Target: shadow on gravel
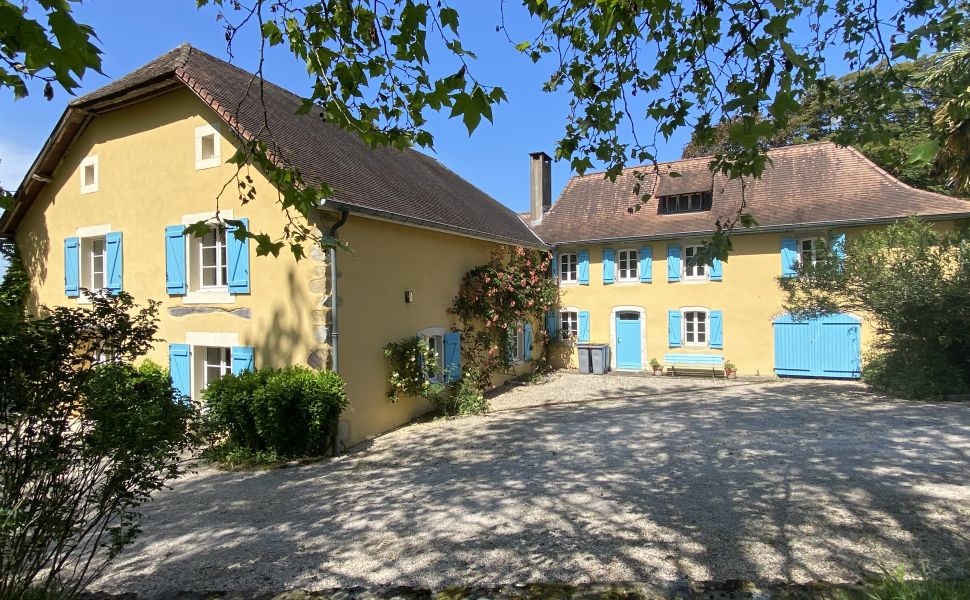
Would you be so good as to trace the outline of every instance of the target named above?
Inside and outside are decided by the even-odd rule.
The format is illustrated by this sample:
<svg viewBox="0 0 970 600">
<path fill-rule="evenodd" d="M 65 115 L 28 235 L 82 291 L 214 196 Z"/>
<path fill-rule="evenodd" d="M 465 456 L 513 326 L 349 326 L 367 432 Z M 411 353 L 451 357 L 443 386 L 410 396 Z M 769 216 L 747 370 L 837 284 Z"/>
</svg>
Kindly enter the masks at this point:
<svg viewBox="0 0 970 600">
<path fill-rule="evenodd" d="M 813 382 L 742 386 L 636 399 L 636 385 L 623 391 L 630 400 L 551 406 L 405 428 L 374 441 L 367 450 L 310 466 L 259 473 L 204 473 L 184 479 L 148 507 L 145 531 L 99 584 L 109 590 L 307 588 L 385 584 L 435 587 L 519 582 L 652 581 L 675 587 L 689 579 L 855 580 L 864 569 L 925 559 L 944 566 L 969 555 L 970 508 L 970 405 L 903 402 L 876 397 L 858 386 Z"/>
</svg>

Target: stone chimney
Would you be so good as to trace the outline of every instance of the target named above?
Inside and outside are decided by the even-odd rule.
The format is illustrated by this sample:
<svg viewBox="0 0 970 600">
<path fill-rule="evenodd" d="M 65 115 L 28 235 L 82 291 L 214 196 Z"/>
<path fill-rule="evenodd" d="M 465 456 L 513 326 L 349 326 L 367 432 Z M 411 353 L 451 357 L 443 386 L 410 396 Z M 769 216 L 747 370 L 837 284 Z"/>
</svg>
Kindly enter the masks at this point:
<svg viewBox="0 0 970 600">
<path fill-rule="evenodd" d="M 541 223 L 544 213 L 550 209 L 552 204 L 551 191 L 551 158 L 544 152 L 530 153 L 531 197 L 530 213 L 532 225 Z"/>
</svg>

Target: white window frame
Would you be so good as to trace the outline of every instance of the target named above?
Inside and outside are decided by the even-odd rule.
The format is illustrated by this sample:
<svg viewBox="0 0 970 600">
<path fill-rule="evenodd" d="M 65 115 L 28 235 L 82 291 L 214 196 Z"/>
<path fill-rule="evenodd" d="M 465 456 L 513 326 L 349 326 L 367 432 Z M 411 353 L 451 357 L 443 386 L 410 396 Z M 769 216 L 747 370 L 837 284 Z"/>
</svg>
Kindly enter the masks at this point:
<svg viewBox="0 0 970 600">
<path fill-rule="evenodd" d="M 206 236 L 194 237 L 193 242 L 198 246 L 196 250 L 198 259 L 198 287 L 199 291 L 220 290 L 228 290 L 228 264 L 227 233 L 225 225 L 213 223 L 210 227 L 210 234 L 214 233 L 215 245 L 206 245 Z M 204 261 L 205 250 L 215 250 L 215 265 L 206 265 Z M 205 272 L 215 269 L 215 284 L 205 284 Z"/>
<path fill-rule="evenodd" d="M 203 391 L 211 382 L 209 379 L 209 367 L 218 368 L 220 372 L 219 379 L 232 372 L 232 348 L 223 346 L 207 346 L 198 348 L 204 352 L 200 352 L 202 364 L 201 371 L 203 376 L 202 387 Z M 208 355 L 210 350 L 218 350 L 220 353 L 220 360 L 216 363 L 212 363 L 208 362 Z"/>
<path fill-rule="evenodd" d="M 574 284 L 578 283 L 578 253 L 567 253 L 559 255 L 559 280 L 561 284 Z M 571 271 L 564 268 L 568 261 L 571 265 Z M 571 278 L 566 276 L 571 274 Z"/>
<path fill-rule="evenodd" d="M 710 347 L 710 338 L 711 334 L 710 325 L 710 310 L 705 307 L 684 307 L 680 309 L 681 317 L 681 334 L 682 346 L 688 348 L 701 348 L 706 349 Z M 695 341 L 689 342 L 687 338 L 688 313 L 700 313 L 704 315 L 704 332 L 705 342 L 697 342 L 697 330 L 696 325 L 694 331 L 695 337 Z"/>
<path fill-rule="evenodd" d="M 699 244 L 684 244 L 682 247 L 682 277 L 684 281 L 705 282 L 709 280 L 710 272 L 710 267 L 707 265 L 699 265 L 692 267 L 688 267 L 688 250 L 692 250 L 695 255 L 703 246 Z M 702 269 L 703 273 L 699 275 L 696 272 L 697 269 Z M 695 272 L 689 275 L 688 269 L 690 269 Z"/>
<path fill-rule="evenodd" d="M 449 331 L 442 327 L 430 327 L 418 331 L 417 335 L 428 342 L 431 347 L 435 349 L 438 354 L 439 370 L 440 374 L 444 374 L 444 337 Z M 428 378 L 430 382 L 435 383 L 440 382 L 440 375 Z"/>
<path fill-rule="evenodd" d="M 812 246 L 811 252 L 812 258 L 811 264 L 816 265 L 818 261 L 818 253 L 820 245 L 828 243 L 827 237 L 816 235 L 814 236 L 805 236 L 797 239 L 796 260 L 800 263 L 804 263 L 803 252 L 803 244 L 806 242 L 811 242 Z"/>
<path fill-rule="evenodd" d="M 185 241 L 186 273 L 188 277 L 188 291 L 182 298 L 182 303 L 186 305 L 203 304 L 232 304 L 236 303 L 236 297 L 229 293 L 228 285 L 216 287 L 202 287 L 201 282 L 201 238 L 186 234 Z M 212 212 L 187 214 L 182 216 L 182 224 L 188 226 L 201 221 L 214 225 L 221 221 L 234 219 L 234 213 L 231 208 L 218 213 Z"/>
<path fill-rule="evenodd" d="M 217 332 L 189 332 L 185 333 L 184 343 L 191 347 L 190 354 L 191 359 L 190 370 L 190 383 L 193 398 L 200 398 L 206 386 L 206 348 L 229 348 L 229 370 L 231 374 L 231 349 L 241 345 L 239 333 Z"/>
<path fill-rule="evenodd" d="M 579 324 L 579 309 L 574 307 L 563 307 L 559 313 L 559 331 L 560 329 L 562 339 L 578 340 Z M 565 316 L 569 314 L 575 315 L 575 319 L 572 320 L 575 326 L 575 331 L 567 330 L 565 323 Z"/>
<path fill-rule="evenodd" d="M 512 359 L 513 364 L 518 364 L 524 362 L 524 324 L 520 323 L 516 327 L 514 334 L 510 338 L 513 344 Z"/>
<path fill-rule="evenodd" d="M 205 125 L 195 128 L 195 170 L 201 170 L 221 166 L 221 140 L 218 132 L 216 128 L 210 125 Z M 203 139 L 212 136 L 213 144 L 213 155 L 207 158 L 203 158 Z"/>
<path fill-rule="evenodd" d="M 74 234 L 79 240 L 78 282 L 79 286 L 93 291 L 91 276 L 93 258 L 90 253 L 91 241 L 95 239 L 105 239 L 104 253 L 104 286 L 100 290 L 108 286 L 107 275 L 106 236 L 112 230 L 110 224 L 78 228 Z M 85 294 L 80 294 L 77 299 L 78 304 L 91 304 L 91 298 Z"/>
<path fill-rule="evenodd" d="M 616 280 L 619 282 L 639 282 L 639 251 L 636 249 L 625 248 L 623 249 L 618 249 L 616 253 Z M 623 261 L 625 255 L 627 266 L 627 276 L 622 276 L 623 270 L 621 263 Z M 632 268 L 630 265 L 630 257 L 632 254 Z"/>
<path fill-rule="evenodd" d="M 99 169 L 99 159 L 98 155 L 89 155 L 82 160 L 80 164 L 79 174 L 80 186 L 80 194 L 86 194 L 98 191 L 100 178 Z M 88 168 L 92 168 L 93 180 L 89 182 L 86 176 Z"/>
</svg>

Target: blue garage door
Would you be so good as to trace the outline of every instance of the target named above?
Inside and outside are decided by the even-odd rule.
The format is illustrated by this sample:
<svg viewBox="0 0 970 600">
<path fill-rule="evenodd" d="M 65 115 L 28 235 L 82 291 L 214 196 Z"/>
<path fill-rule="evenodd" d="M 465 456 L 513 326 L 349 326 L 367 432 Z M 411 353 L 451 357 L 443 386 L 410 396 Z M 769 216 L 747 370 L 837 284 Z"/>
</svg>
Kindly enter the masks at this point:
<svg viewBox="0 0 970 600">
<path fill-rule="evenodd" d="M 780 376 L 840 378 L 855 379 L 861 376 L 860 320 L 849 315 L 839 314 L 796 322 L 789 314 L 774 320 L 775 362 L 775 373 Z"/>
</svg>

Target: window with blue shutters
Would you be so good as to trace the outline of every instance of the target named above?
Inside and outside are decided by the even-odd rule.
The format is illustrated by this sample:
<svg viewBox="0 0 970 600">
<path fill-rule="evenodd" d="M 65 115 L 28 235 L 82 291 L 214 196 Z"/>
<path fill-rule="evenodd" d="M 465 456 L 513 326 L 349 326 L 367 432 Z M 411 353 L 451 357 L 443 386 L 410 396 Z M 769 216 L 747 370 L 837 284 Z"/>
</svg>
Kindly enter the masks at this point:
<svg viewBox="0 0 970 600">
<path fill-rule="evenodd" d="M 615 251 L 610 248 L 604 248 L 602 254 L 603 284 L 613 284 L 615 277 Z"/>
<path fill-rule="evenodd" d="M 443 347 L 444 345 L 443 359 L 444 367 L 443 372 L 445 381 L 448 382 L 457 380 L 461 378 L 461 349 L 460 344 L 461 336 L 459 332 L 451 332 L 443 335 Z"/>
<path fill-rule="evenodd" d="M 581 250 L 578 254 L 578 280 L 580 285 L 589 285 L 590 261 L 589 252 L 585 250 Z"/>
<path fill-rule="evenodd" d="M 578 336 L 578 342 L 590 342 L 590 311 L 579 311 Z"/>
<path fill-rule="evenodd" d="M 668 282 L 677 282 L 681 280 L 681 249 L 679 244 L 669 244 L 667 247 L 667 260 Z"/>
<path fill-rule="evenodd" d="M 652 247 L 644 247 L 639 250 L 640 262 L 640 281 L 644 283 L 648 283 L 652 282 Z"/>
<path fill-rule="evenodd" d="M 579 278 L 578 271 L 578 254 L 565 253 L 558 256 L 559 268 L 559 281 L 564 284 L 577 283 Z M 587 281 L 588 279 L 588 259 L 587 261 Z"/>
<path fill-rule="evenodd" d="M 64 240 L 64 266 L 65 294 L 69 297 L 75 298 L 79 296 L 80 290 L 80 240 L 76 237 L 69 237 Z"/>
</svg>

